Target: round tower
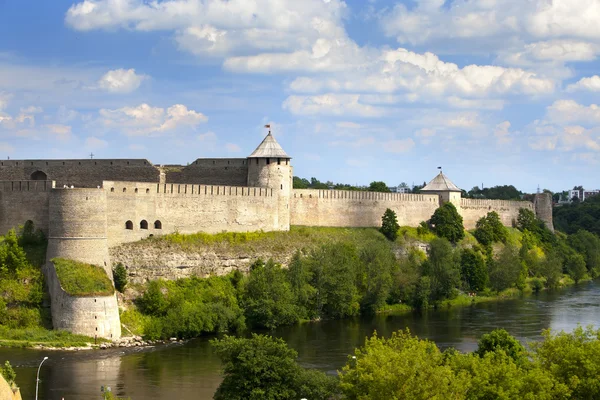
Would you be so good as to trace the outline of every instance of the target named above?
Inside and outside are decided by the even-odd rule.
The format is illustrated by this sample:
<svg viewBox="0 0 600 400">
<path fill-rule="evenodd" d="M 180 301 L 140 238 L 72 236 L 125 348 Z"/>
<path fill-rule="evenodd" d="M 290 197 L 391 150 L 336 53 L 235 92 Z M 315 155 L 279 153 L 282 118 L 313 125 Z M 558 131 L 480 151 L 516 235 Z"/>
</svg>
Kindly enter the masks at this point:
<svg viewBox="0 0 600 400">
<path fill-rule="evenodd" d="M 105 269 L 108 275 L 112 280 L 112 272 L 109 257 L 107 235 L 107 202 L 106 191 L 101 189 L 55 189 L 50 192 L 49 211 L 49 228 L 47 258 L 48 261 L 55 257 L 65 258 L 99 266 Z"/>
<path fill-rule="evenodd" d="M 272 189 L 273 195 L 278 197 L 278 214 L 276 217 L 276 225 L 279 230 L 289 230 L 290 222 L 290 205 L 292 189 L 293 175 L 293 169 L 291 165 L 291 158 L 286 153 L 275 139 L 269 130 L 268 134 L 252 154 L 248 158 L 248 186 L 269 188 Z"/>
</svg>

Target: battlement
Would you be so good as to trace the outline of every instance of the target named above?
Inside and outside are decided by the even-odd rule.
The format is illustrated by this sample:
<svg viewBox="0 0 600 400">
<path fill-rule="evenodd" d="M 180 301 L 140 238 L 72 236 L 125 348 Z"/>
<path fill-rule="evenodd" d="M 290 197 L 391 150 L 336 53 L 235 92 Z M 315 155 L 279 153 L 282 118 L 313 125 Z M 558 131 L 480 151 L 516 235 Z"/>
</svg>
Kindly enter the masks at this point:
<svg viewBox="0 0 600 400">
<path fill-rule="evenodd" d="M 154 165 L 146 159 L 37 159 L 35 160 L 6 160 L 0 161 L 0 167 L 38 167 L 36 168 L 67 166 L 99 166 L 103 167 L 110 166 L 137 166 Z"/>
<path fill-rule="evenodd" d="M 155 184 L 144 182 L 103 181 L 103 187 L 111 196 L 116 195 L 123 195 L 127 196 L 134 195 L 176 195 L 217 196 L 274 197 L 273 189 L 269 188 L 236 186 L 189 184 L 168 183 L 164 184 Z"/>
<path fill-rule="evenodd" d="M 18 180 L 14 181 L 0 181 L 0 192 L 22 192 L 26 191 L 35 192 L 47 192 L 54 188 L 55 188 L 55 181 L 51 181 L 47 180 L 43 181 L 37 180 Z"/>
<path fill-rule="evenodd" d="M 392 201 L 396 201 L 400 202 L 405 201 L 438 203 L 438 195 L 393 193 L 358 191 L 336 190 L 306 189 L 293 189 L 293 197 L 298 198 L 302 198 L 306 197 L 311 198 L 345 200 L 371 200 Z"/>
<path fill-rule="evenodd" d="M 247 158 L 198 158 L 185 168 L 204 167 L 211 167 L 216 166 L 214 167 L 236 166 L 247 165 Z"/>
<path fill-rule="evenodd" d="M 494 208 L 503 208 L 507 209 L 518 208 L 527 208 L 533 210 L 534 208 L 533 203 L 525 201 L 505 200 L 474 199 L 465 198 L 461 198 L 461 202 L 460 204 L 461 208 L 489 208 L 490 210 Z"/>
</svg>

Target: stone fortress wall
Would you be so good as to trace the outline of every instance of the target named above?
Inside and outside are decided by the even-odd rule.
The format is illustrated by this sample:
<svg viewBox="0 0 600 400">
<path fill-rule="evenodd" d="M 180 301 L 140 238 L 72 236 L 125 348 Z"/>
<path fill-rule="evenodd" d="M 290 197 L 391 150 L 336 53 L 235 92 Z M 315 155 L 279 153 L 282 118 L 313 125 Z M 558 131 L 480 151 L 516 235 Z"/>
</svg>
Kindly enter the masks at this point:
<svg viewBox="0 0 600 400">
<path fill-rule="evenodd" d="M 428 220 L 436 209 L 440 206 L 439 196 L 435 195 L 388 193 L 330 190 L 294 189 L 291 200 L 291 225 L 346 227 L 374 227 L 381 226 L 381 218 L 386 209 L 389 208 L 396 212 L 399 224 L 403 226 L 417 226 L 422 221 Z"/>
<path fill-rule="evenodd" d="M 473 229 L 477 220 L 491 211 L 497 211 L 505 225 L 512 226 L 521 208 L 531 209 L 552 228 L 552 204 L 549 194 L 537 194 L 535 202 L 460 199 L 460 190 L 453 186 L 450 192 L 437 191 L 426 194 L 406 194 L 327 190 L 292 189 L 293 169 L 289 158 L 270 133 L 252 155 L 244 159 L 199 159 L 187 166 L 155 166 L 146 160 L 22 160 L 0 161 L 0 234 L 31 220 L 48 235 L 47 263 L 44 269 L 51 296 L 54 327 L 88 335 L 116 339 L 121 335 L 116 296 L 92 297 L 71 297 L 61 289 L 52 260 L 56 256 L 101 266 L 113 278 L 108 248 L 159 234 L 233 231 L 233 232 L 289 230 L 290 225 L 346 227 L 379 227 L 385 209 L 390 208 L 396 212 L 400 225 L 415 226 L 429 219 L 436 209 L 447 200 L 453 202 L 463 217 L 466 229 Z M 435 180 L 452 185 L 442 173 Z"/>
<path fill-rule="evenodd" d="M 170 183 L 162 184 L 139 182 L 122 182 L 104 181 L 101 192 L 105 192 L 107 197 L 107 207 L 108 245 L 113 246 L 128 242 L 136 241 L 149 236 L 176 232 L 185 233 L 207 232 L 216 233 L 224 231 L 241 232 L 262 230 L 267 231 L 278 230 L 278 195 L 271 188 L 212 185 L 182 184 Z"/>
</svg>

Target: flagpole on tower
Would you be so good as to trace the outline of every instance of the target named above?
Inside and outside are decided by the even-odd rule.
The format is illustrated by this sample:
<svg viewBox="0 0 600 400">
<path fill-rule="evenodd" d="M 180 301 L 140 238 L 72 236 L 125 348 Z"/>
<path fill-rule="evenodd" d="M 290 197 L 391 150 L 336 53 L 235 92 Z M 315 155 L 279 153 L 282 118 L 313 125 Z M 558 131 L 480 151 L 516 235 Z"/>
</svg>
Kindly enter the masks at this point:
<svg viewBox="0 0 600 400">
<path fill-rule="evenodd" d="M 268 134 L 271 134 L 271 126 L 270 124 L 267 124 L 263 126 L 268 129 Z"/>
</svg>

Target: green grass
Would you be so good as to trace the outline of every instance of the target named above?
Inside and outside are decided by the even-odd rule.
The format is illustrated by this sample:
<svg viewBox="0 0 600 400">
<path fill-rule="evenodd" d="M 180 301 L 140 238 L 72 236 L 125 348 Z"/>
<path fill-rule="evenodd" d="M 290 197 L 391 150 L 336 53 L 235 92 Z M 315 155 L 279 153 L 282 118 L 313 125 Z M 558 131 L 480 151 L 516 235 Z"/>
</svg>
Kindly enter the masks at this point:
<svg viewBox="0 0 600 400">
<path fill-rule="evenodd" d="M 66 331 L 50 330 L 42 328 L 8 329 L 10 328 L 0 325 L 0 346 L 9 347 L 19 347 L 23 348 L 32 347 L 38 345 L 42 345 L 50 347 L 82 347 L 94 343 L 94 338 L 89 337 L 82 335 L 77 335 Z M 108 342 L 105 339 L 98 338 L 97 343 Z"/>
<path fill-rule="evenodd" d="M 107 296 L 114 294 L 114 288 L 104 269 L 93 265 L 60 258 L 55 258 L 51 260 L 54 263 L 61 286 L 69 295 L 76 296 Z"/>
<path fill-rule="evenodd" d="M 290 231 L 282 231 L 266 232 L 262 231 L 248 232 L 225 232 L 213 234 L 202 233 L 186 234 L 175 233 L 161 236 L 152 237 L 133 243 L 123 245 L 123 247 L 138 247 L 151 248 L 155 250 L 172 250 L 186 252 L 192 252 L 213 251 L 219 254 L 235 255 L 262 254 L 283 254 L 305 249 L 311 249 L 328 242 L 347 242 L 357 244 L 372 240 L 387 240 L 376 228 L 342 228 L 291 226 Z"/>
</svg>

